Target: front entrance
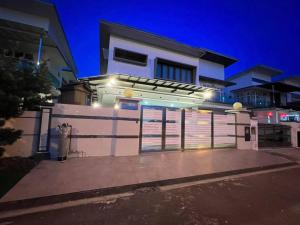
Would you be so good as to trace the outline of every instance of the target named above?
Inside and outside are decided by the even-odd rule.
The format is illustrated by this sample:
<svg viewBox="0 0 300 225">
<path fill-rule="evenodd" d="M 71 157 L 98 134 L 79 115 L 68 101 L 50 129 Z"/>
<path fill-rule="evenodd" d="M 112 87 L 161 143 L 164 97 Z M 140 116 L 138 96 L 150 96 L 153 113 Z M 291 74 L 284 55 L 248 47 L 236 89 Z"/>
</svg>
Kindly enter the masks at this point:
<svg viewBox="0 0 300 225">
<path fill-rule="evenodd" d="M 142 106 L 141 113 L 140 150 L 144 152 L 151 151 L 161 151 L 185 149 L 198 149 L 221 148 L 231 148 L 236 147 L 236 133 L 235 116 L 234 114 L 214 113 L 210 111 L 204 110 L 181 109 L 157 106 Z"/>
<path fill-rule="evenodd" d="M 170 108 L 158 106 L 142 106 L 141 135 L 141 151 L 151 151 L 172 150 L 181 149 L 181 115 L 181 110 L 176 108 Z"/>
</svg>

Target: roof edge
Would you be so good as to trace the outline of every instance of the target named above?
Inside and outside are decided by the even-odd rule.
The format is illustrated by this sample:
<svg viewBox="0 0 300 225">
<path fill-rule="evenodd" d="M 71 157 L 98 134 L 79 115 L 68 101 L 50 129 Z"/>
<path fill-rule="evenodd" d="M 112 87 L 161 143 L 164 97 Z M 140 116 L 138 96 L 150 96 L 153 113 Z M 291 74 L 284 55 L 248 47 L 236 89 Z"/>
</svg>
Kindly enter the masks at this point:
<svg viewBox="0 0 300 225">
<path fill-rule="evenodd" d="M 101 39 L 105 39 L 105 35 L 114 35 L 140 42 L 151 45 L 171 50 L 172 51 L 176 51 L 181 53 L 206 60 L 224 65 L 226 67 L 231 65 L 237 61 L 237 59 L 218 53 L 214 51 L 198 47 L 194 47 L 183 43 L 178 42 L 177 40 L 166 37 L 142 30 L 129 26 L 117 23 L 109 22 L 105 20 L 100 20 Z M 104 31 L 109 32 L 104 35 Z M 106 29 L 103 28 L 106 26 Z"/>
</svg>

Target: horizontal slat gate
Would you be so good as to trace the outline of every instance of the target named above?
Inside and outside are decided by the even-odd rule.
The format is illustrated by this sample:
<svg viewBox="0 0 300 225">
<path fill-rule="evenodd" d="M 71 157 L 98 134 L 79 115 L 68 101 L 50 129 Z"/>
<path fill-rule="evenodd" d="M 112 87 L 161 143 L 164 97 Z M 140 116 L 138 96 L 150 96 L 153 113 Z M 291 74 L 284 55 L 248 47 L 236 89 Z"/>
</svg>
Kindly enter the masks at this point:
<svg viewBox="0 0 300 225">
<path fill-rule="evenodd" d="M 185 113 L 185 149 L 196 149 L 211 148 L 211 113 L 207 112 L 192 110 L 187 110 Z"/>
<path fill-rule="evenodd" d="M 236 145 L 236 139 L 235 118 L 235 114 L 214 114 L 214 148 L 218 148 L 235 147 Z"/>
<path fill-rule="evenodd" d="M 148 107 L 144 106 L 142 110 L 142 139 L 141 150 L 144 151 L 158 151 L 162 149 L 162 125 L 163 109 L 160 107 Z"/>
<path fill-rule="evenodd" d="M 166 108 L 166 115 L 165 142 L 165 149 L 168 150 L 173 150 L 180 149 L 181 147 L 181 111 L 180 109 L 172 108 Z"/>
<path fill-rule="evenodd" d="M 149 106 L 144 106 L 142 110 L 142 126 L 141 151 L 147 151 L 174 150 L 183 148 L 186 149 L 200 149 L 236 147 L 236 135 L 235 114 L 223 114 L 211 113 L 210 111 L 200 110 L 185 110 L 184 112 L 180 109 L 163 107 Z"/>
</svg>

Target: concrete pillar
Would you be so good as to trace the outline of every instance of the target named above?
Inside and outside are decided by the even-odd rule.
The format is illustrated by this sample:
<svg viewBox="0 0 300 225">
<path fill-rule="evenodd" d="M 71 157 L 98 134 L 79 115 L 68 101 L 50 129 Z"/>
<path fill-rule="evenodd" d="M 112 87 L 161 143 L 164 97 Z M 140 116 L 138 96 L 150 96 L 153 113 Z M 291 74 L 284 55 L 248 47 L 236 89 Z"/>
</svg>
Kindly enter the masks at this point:
<svg viewBox="0 0 300 225">
<path fill-rule="evenodd" d="M 247 140 L 247 133 L 245 132 L 251 132 L 251 126 L 250 115 L 248 111 L 237 111 L 236 114 L 236 129 L 237 145 L 237 149 L 242 149 L 240 150 L 248 149 L 252 149 L 251 142 L 251 133 L 249 133 L 250 137 L 250 140 Z"/>
<path fill-rule="evenodd" d="M 256 119 L 250 119 L 251 129 L 250 127 L 251 131 L 250 129 L 251 135 L 251 149 L 254 150 L 258 150 L 258 120 Z"/>
<path fill-rule="evenodd" d="M 41 113 L 40 130 L 39 134 L 38 151 L 39 153 L 48 152 L 49 148 L 49 141 L 50 129 L 51 117 L 52 109 L 50 108 L 42 108 Z"/>
<path fill-rule="evenodd" d="M 291 128 L 291 139 L 292 147 L 297 148 L 299 148 L 300 150 L 300 147 L 298 147 L 298 132 L 300 132 L 300 124 L 296 122 L 281 122 L 281 124 L 290 126 Z"/>
</svg>

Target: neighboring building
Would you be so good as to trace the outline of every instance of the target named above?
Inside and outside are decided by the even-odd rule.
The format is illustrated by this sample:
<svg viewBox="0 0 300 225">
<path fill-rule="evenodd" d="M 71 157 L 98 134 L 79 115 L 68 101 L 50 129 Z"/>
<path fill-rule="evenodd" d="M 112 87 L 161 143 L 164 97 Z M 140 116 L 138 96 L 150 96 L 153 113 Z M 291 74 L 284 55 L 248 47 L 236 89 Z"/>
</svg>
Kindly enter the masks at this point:
<svg viewBox="0 0 300 225">
<path fill-rule="evenodd" d="M 280 82 L 285 84 L 294 86 L 298 87 L 298 91 L 291 92 L 288 94 L 287 101 L 287 108 L 291 108 L 300 111 L 300 75 L 295 75 L 293 76 L 289 76 L 280 80 Z"/>
<path fill-rule="evenodd" d="M 295 95 L 291 93 L 295 91 L 300 91 L 300 84 L 297 79 L 288 79 L 284 81 L 282 80 L 274 82 L 274 78 L 282 73 L 280 70 L 262 65 L 258 65 L 253 67 L 232 76 L 226 80 L 236 84 L 226 88 L 225 87 L 225 92 L 229 97 L 235 101 L 240 102 L 249 109 L 251 109 L 253 117 L 258 121 L 258 147 L 282 147 L 295 146 L 295 129 L 291 129 L 292 124 L 288 122 L 300 122 L 299 117 L 299 112 L 295 111 L 297 104 L 291 105 L 291 103 Z"/>
<path fill-rule="evenodd" d="M 253 67 L 232 76 L 227 79 L 227 81 L 234 82 L 236 84 L 227 88 L 225 92 L 234 100 L 242 103 L 246 106 L 250 108 L 259 108 L 278 107 L 282 107 L 287 106 L 289 95 L 289 93 L 295 91 L 300 90 L 300 88 L 293 84 L 289 84 L 281 82 L 272 82 L 272 79 L 282 73 L 280 70 L 266 66 L 262 65 L 258 65 Z"/>
<path fill-rule="evenodd" d="M 12 57 L 17 59 L 25 66 L 34 66 L 44 60 L 48 60 L 49 76 L 55 88 L 59 88 L 63 85 L 75 80 L 76 78 L 77 69 L 62 26 L 55 5 L 47 1 L 31 0 L 0 0 L 0 57 Z"/>
</svg>

